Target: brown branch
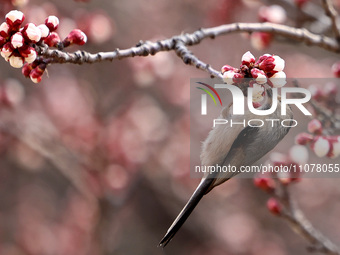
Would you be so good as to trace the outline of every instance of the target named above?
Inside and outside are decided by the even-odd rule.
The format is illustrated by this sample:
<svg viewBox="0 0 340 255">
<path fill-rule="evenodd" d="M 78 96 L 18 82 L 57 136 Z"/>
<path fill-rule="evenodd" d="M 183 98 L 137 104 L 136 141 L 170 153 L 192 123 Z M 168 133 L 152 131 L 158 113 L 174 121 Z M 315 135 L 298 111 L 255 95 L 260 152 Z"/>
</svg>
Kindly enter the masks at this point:
<svg viewBox="0 0 340 255">
<path fill-rule="evenodd" d="M 200 29 L 190 34 L 188 33 L 155 42 L 148 41 L 140 43 L 134 47 L 122 50 L 118 49 L 110 52 L 99 52 L 94 54 L 84 51 L 78 51 L 73 53 L 69 53 L 54 49 L 50 49 L 45 45 L 36 46 L 38 53 L 45 58 L 47 63 L 71 63 L 76 64 L 93 63 L 105 61 L 112 61 L 116 59 L 120 59 L 138 56 L 144 56 L 153 55 L 159 52 L 175 50 L 187 65 L 188 64 L 195 66 L 207 72 L 213 76 L 220 76 L 210 66 L 197 59 L 193 54 L 189 54 L 185 47 L 199 44 L 203 40 L 207 38 L 212 38 L 237 32 L 265 32 L 291 39 L 309 45 L 317 46 L 326 50 L 338 53 L 340 52 L 340 46 L 337 41 L 332 38 L 312 33 L 303 28 L 296 28 L 284 25 L 269 23 L 234 23 L 205 29 Z"/>
<path fill-rule="evenodd" d="M 312 246 L 308 248 L 312 251 L 318 251 L 325 254 L 332 255 L 340 255 L 340 248 L 338 247 L 325 236 L 316 229 L 305 216 L 302 211 L 298 206 L 291 196 L 287 185 L 283 184 L 277 180 L 278 187 L 275 191 L 276 198 L 281 202 L 282 208 L 281 216 L 289 222 L 293 230 L 294 230 L 310 242 Z"/>
<path fill-rule="evenodd" d="M 334 35 L 338 42 L 340 41 L 340 32 L 339 27 L 337 22 L 338 16 L 338 14 L 330 0 L 322 0 L 324 10 L 325 10 L 327 16 L 329 16 L 331 20 L 332 26 L 332 28 Z"/>
</svg>

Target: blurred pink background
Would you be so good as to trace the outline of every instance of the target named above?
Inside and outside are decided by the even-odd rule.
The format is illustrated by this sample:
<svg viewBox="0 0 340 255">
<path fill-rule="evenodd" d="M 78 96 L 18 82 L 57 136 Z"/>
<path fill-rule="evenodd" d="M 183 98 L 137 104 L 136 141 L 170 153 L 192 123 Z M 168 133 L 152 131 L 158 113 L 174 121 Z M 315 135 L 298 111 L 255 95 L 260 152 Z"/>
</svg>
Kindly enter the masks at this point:
<svg viewBox="0 0 340 255">
<path fill-rule="evenodd" d="M 190 78 L 207 78 L 208 74 L 186 65 L 172 51 L 143 58 L 139 57 L 83 66 L 56 64 L 48 67 L 48 73 L 38 85 L 23 77 L 20 70 L 12 68 L 4 60 L 0 61 L 0 240 L 0 253 L 8 255 L 28 254 L 32 255 L 139 254 L 212 254 L 260 254 L 264 255 L 307 254 L 308 243 L 290 229 L 284 220 L 271 215 L 265 206 L 268 195 L 254 187 L 251 179 L 234 179 L 214 190 L 202 201 L 180 231 L 164 251 L 156 246 L 200 180 L 190 178 L 189 169 L 190 146 L 189 99 Z M 132 47 L 142 40 L 156 40 L 187 32 L 193 32 L 199 28 L 235 22 L 258 22 L 257 13 L 262 1 L 203 0 L 167 1 L 152 0 L 132 1 L 45 1 L 31 0 L 21 8 L 29 21 L 40 23 L 50 14 L 60 17 L 59 33 L 64 36 L 75 27 L 85 31 L 90 40 L 80 49 L 92 52 L 107 51 Z M 257 57 L 265 53 L 277 54 L 286 60 L 286 77 L 311 78 L 332 77 L 331 65 L 339 59 L 337 55 L 315 47 L 308 47 L 280 37 L 265 50 L 255 50 L 249 40 L 239 33 L 208 40 L 190 49 L 198 57 L 218 70 L 225 64 L 238 66 L 243 53 L 249 50 Z M 304 179 L 292 187 L 294 195 L 313 224 L 336 243 L 340 244 L 340 224 L 338 220 L 340 192 L 339 179 Z M 2 18 L 12 7 L 9 1 L 0 1 Z M 282 148 L 288 148 L 294 144 L 294 135 L 284 139 Z M 291 19 L 285 23 L 295 25 Z M 74 52 L 77 47 L 67 49 Z"/>
</svg>

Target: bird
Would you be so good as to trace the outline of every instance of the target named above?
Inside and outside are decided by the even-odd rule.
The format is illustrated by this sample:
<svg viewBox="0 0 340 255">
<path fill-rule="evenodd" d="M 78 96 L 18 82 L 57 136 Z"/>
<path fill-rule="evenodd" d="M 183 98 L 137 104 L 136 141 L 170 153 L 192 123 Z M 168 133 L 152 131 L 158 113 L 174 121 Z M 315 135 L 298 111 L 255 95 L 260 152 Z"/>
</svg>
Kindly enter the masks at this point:
<svg viewBox="0 0 340 255">
<path fill-rule="evenodd" d="M 253 164 L 274 148 L 286 135 L 290 129 L 289 125 L 281 126 L 281 121 L 285 119 L 293 119 L 293 114 L 291 108 L 287 103 L 286 108 L 286 115 L 280 115 L 277 111 L 267 116 L 255 115 L 247 109 L 244 115 L 233 115 L 233 102 L 230 105 L 222 109 L 219 118 L 234 122 L 242 122 L 245 118 L 246 122 L 250 119 L 262 119 L 260 120 L 270 119 L 281 120 L 276 121 L 271 124 L 266 123 L 260 127 L 255 125 L 250 126 L 236 125 L 232 126 L 226 125 L 216 125 L 209 133 L 206 139 L 203 143 L 200 157 L 202 166 L 213 166 L 217 165 L 224 166 L 236 166 L 238 170 L 242 166 L 249 166 Z M 158 246 L 163 248 L 170 242 L 203 197 L 215 187 L 225 182 L 239 172 L 217 172 L 211 173 L 207 172 L 202 178 L 196 189 L 182 210 L 167 231 L 165 235 L 161 240 Z M 271 88 L 265 90 L 266 96 L 262 105 L 257 109 L 264 110 L 271 108 L 273 100 L 273 94 Z M 278 109 L 281 109 L 281 97 L 278 95 Z"/>
</svg>

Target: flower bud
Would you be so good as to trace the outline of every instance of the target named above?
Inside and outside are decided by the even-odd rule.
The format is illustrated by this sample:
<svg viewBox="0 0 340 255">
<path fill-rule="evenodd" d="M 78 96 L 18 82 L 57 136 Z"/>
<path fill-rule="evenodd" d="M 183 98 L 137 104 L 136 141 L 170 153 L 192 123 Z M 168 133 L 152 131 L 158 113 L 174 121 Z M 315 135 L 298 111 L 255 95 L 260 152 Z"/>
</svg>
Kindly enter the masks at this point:
<svg viewBox="0 0 340 255">
<path fill-rule="evenodd" d="M 253 32 L 250 37 L 250 41 L 253 48 L 257 50 L 262 50 L 266 49 L 270 45 L 273 38 L 271 34 L 264 32 Z"/>
<path fill-rule="evenodd" d="M 274 5 L 270 6 L 264 6 L 260 7 L 259 12 L 259 20 L 262 22 L 270 22 L 274 23 L 281 24 L 285 22 L 287 17 L 286 12 L 281 6 L 277 5 Z"/>
<path fill-rule="evenodd" d="M 224 82 L 228 84 L 228 85 L 232 85 L 234 84 L 234 80 L 233 80 L 236 73 L 233 71 L 226 71 L 228 72 L 224 72 L 223 77 Z"/>
<path fill-rule="evenodd" d="M 32 23 L 27 23 L 22 31 L 24 38 L 34 43 L 39 42 L 42 36 L 41 31 L 36 25 Z"/>
<path fill-rule="evenodd" d="M 233 67 L 229 65 L 224 65 L 221 69 L 221 73 L 223 74 L 228 71 L 232 71 L 237 72 L 238 70 L 238 69 Z"/>
<path fill-rule="evenodd" d="M 82 45 L 85 44 L 87 40 L 87 36 L 82 31 L 78 29 L 73 29 L 69 34 L 64 40 L 63 42 L 65 47 L 66 47 L 72 44 Z"/>
<path fill-rule="evenodd" d="M 6 43 L 6 39 L 4 37 L 0 36 L 0 48 L 4 46 L 3 45 Z"/>
<path fill-rule="evenodd" d="M 311 146 L 315 154 L 319 157 L 323 157 L 327 155 L 330 150 L 330 144 L 328 140 L 323 137 L 318 137 L 312 145 L 313 146 Z"/>
<path fill-rule="evenodd" d="M 298 134 L 295 138 L 295 143 L 299 145 L 305 145 L 313 141 L 314 139 L 313 135 L 306 133 L 302 133 Z"/>
<path fill-rule="evenodd" d="M 249 52 L 251 51 L 247 51 L 242 57 L 242 65 L 245 65 L 249 67 L 251 65 L 249 64 L 254 64 L 255 62 L 255 57 Z"/>
<path fill-rule="evenodd" d="M 283 71 L 283 70 L 285 66 L 285 61 L 280 57 L 276 55 L 268 56 L 267 54 L 260 57 L 258 63 L 259 69 L 260 69 L 266 72 L 271 72 L 275 71 L 278 72 Z"/>
<path fill-rule="evenodd" d="M 315 134 L 321 135 L 319 134 L 321 134 L 323 129 L 322 127 L 322 123 L 317 119 L 315 119 L 311 120 L 308 124 L 308 132 Z"/>
<path fill-rule="evenodd" d="M 323 90 L 322 91 L 323 97 L 327 99 L 328 98 L 335 97 L 337 95 L 338 91 L 337 85 L 331 82 L 330 82 L 325 85 Z"/>
<path fill-rule="evenodd" d="M 15 10 L 11 10 L 5 17 L 6 17 L 6 23 L 13 29 L 18 29 L 24 20 L 25 18 L 24 14 L 20 11 Z"/>
<path fill-rule="evenodd" d="M 294 145 L 289 151 L 289 157 L 292 162 L 296 163 L 302 165 L 300 164 L 305 164 L 308 162 L 309 156 L 308 150 L 305 146 L 301 145 Z"/>
<path fill-rule="evenodd" d="M 38 83 L 41 82 L 42 78 L 42 76 L 46 68 L 46 64 L 42 63 L 40 64 L 31 71 L 29 75 L 31 79 L 34 83 Z"/>
<path fill-rule="evenodd" d="M 50 31 L 48 27 L 44 24 L 41 24 L 37 26 L 40 30 L 41 32 L 41 38 L 44 39 L 49 35 Z"/>
<path fill-rule="evenodd" d="M 330 157 L 334 158 L 338 157 L 340 154 L 340 141 L 332 143 L 332 156 Z"/>
<path fill-rule="evenodd" d="M 260 84 L 263 84 L 267 82 L 267 77 L 265 73 L 263 73 L 265 72 L 256 68 L 254 68 L 251 70 L 251 74 L 254 79 L 255 77 L 255 81 Z"/>
<path fill-rule="evenodd" d="M 30 73 L 33 69 L 33 68 L 32 64 L 30 64 L 26 63 L 22 68 L 22 74 L 27 78 L 29 77 Z"/>
<path fill-rule="evenodd" d="M 18 53 L 14 52 L 9 58 L 9 62 L 12 67 L 17 68 L 21 68 L 23 66 L 24 62 L 24 60 L 22 56 Z"/>
<path fill-rule="evenodd" d="M 5 38 L 7 38 L 9 35 L 10 29 L 9 25 L 5 22 L 3 22 L 0 26 L 0 36 L 1 36 Z"/>
<path fill-rule="evenodd" d="M 271 76 L 269 79 L 271 83 L 274 88 L 278 88 L 283 87 L 286 83 L 286 75 L 283 71 L 279 71 L 281 72 L 278 72 Z"/>
<path fill-rule="evenodd" d="M 12 34 L 11 40 L 11 44 L 14 49 L 17 48 L 18 48 L 22 47 L 24 43 L 24 39 L 22 33 L 20 32 L 18 32 L 13 35 Z"/>
<path fill-rule="evenodd" d="M 310 85 L 308 88 L 308 89 L 311 93 L 312 98 L 317 101 L 320 102 L 322 100 L 323 96 L 323 92 L 315 85 Z"/>
<path fill-rule="evenodd" d="M 48 37 L 44 39 L 45 44 L 49 46 L 50 47 L 57 47 L 58 43 L 60 43 L 61 40 L 60 39 L 59 35 L 55 32 L 51 32 L 49 36 Z"/>
<path fill-rule="evenodd" d="M 3 46 L 1 50 L 1 55 L 7 62 L 9 58 L 13 52 L 14 49 L 12 47 L 10 42 L 9 42 L 4 45 Z"/>
<path fill-rule="evenodd" d="M 48 27 L 51 32 L 55 31 L 58 27 L 59 25 L 59 21 L 58 17 L 54 16 L 49 16 L 45 21 L 45 25 Z"/>
<path fill-rule="evenodd" d="M 28 53 L 26 57 L 25 55 L 25 60 L 27 63 L 31 63 L 35 61 L 37 57 L 37 53 L 35 49 L 31 47 L 29 47 L 29 53 Z"/>
<path fill-rule="evenodd" d="M 275 215 L 280 215 L 282 210 L 281 206 L 278 201 L 274 198 L 270 198 L 267 202 L 267 207 L 271 213 L 273 213 Z"/>
<path fill-rule="evenodd" d="M 337 62 L 332 65 L 332 71 L 335 76 L 335 77 L 340 78 L 340 61 Z M 1 36 L 1 31 L 0 34 Z"/>
<path fill-rule="evenodd" d="M 265 191 L 270 192 L 274 190 L 275 184 L 275 183 L 272 178 L 255 177 L 254 180 L 254 185 L 259 188 Z"/>
</svg>

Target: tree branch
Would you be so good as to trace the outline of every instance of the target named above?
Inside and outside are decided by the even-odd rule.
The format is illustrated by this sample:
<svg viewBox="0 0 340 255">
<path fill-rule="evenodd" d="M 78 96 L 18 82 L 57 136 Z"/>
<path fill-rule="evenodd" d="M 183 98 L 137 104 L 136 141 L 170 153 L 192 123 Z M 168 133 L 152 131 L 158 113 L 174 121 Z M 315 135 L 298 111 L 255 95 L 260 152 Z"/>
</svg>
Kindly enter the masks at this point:
<svg viewBox="0 0 340 255">
<path fill-rule="evenodd" d="M 289 222 L 293 230 L 294 230 L 310 242 L 312 246 L 308 248 L 312 251 L 318 251 L 330 255 L 340 255 L 340 249 L 332 242 L 315 228 L 307 219 L 297 204 L 290 195 L 288 188 L 288 185 L 283 184 L 277 180 L 276 182 L 280 187 L 274 191 L 277 198 L 281 203 L 283 205 L 283 209 L 280 215 Z"/>
<path fill-rule="evenodd" d="M 338 42 L 340 42 L 340 32 L 339 27 L 337 22 L 338 14 L 331 2 L 331 0 L 322 0 L 324 10 L 325 10 L 327 16 L 329 16 L 331 20 L 332 26 L 332 28 L 334 35 Z"/>
<path fill-rule="evenodd" d="M 265 32 L 291 39 L 312 46 L 317 46 L 326 50 L 338 53 L 340 52 L 340 46 L 338 42 L 332 38 L 325 36 L 312 33 L 303 28 L 296 28 L 284 25 L 269 23 L 233 23 L 205 29 L 200 29 L 190 34 L 189 33 L 178 35 L 168 39 L 160 40 L 156 42 L 147 41 L 138 43 L 135 47 L 121 50 L 119 49 L 109 52 L 99 52 L 94 54 L 84 51 L 78 51 L 73 53 L 69 53 L 54 49 L 50 49 L 45 45 L 37 45 L 36 48 L 39 54 L 44 57 L 47 63 L 71 63 L 76 64 L 93 63 L 105 61 L 112 61 L 116 59 L 120 59 L 138 56 L 144 56 L 153 55 L 159 52 L 175 50 L 177 54 L 187 64 L 192 65 L 209 73 L 210 75 L 220 77 L 218 73 L 208 65 L 201 61 L 187 50 L 185 46 L 190 46 L 199 44 L 202 40 L 209 38 L 214 39 L 215 37 L 237 32 Z"/>
</svg>

